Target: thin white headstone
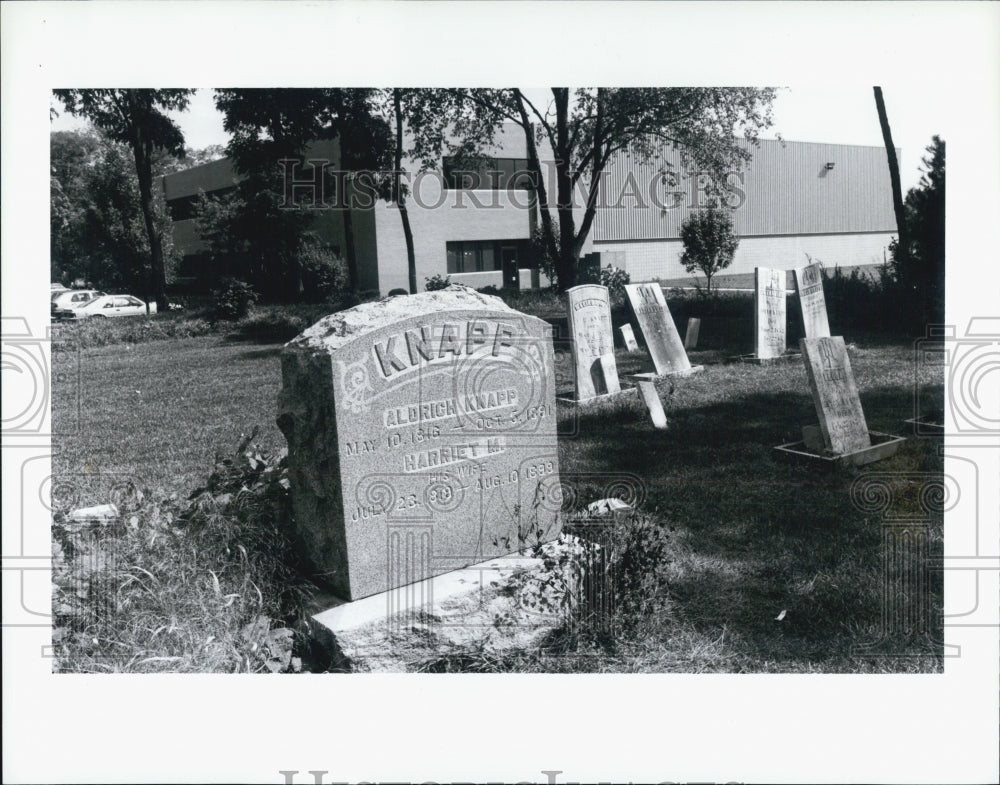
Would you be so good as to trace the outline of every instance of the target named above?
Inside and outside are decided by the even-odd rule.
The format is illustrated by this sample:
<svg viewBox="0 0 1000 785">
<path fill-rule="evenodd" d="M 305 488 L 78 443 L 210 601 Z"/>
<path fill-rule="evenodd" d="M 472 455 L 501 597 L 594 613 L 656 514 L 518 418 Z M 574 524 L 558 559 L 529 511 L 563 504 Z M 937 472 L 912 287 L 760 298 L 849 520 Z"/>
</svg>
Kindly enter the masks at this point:
<svg viewBox="0 0 1000 785">
<path fill-rule="evenodd" d="M 667 429 L 668 425 L 666 416 L 654 382 L 655 377 L 651 374 L 637 374 L 632 377 L 638 388 L 649 413 L 654 427 L 658 429 Z"/>
<path fill-rule="evenodd" d="M 685 350 L 695 349 L 697 346 L 700 328 L 700 318 L 691 317 L 688 321 L 684 344 Z"/>
<path fill-rule="evenodd" d="M 658 375 L 686 372 L 691 370 L 691 365 L 664 298 L 661 286 L 657 283 L 626 284 L 626 293 L 643 335 Z"/>
<path fill-rule="evenodd" d="M 855 452 L 871 446 L 871 441 L 844 341 L 841 336 L 810 339 L 801 339 L 800 344 L 825 446 L 833 453 L 838 455 Z"/>
<path fill-rule="evenodd" d="M 614 354 L 609 295 L 607 287 L 595 284 L 587 284 L 567 289 L 567 309 L 569 330 L 573 346 L 573 360 L 576 383 L 576 400 L 583 401 L 602 395 L 620 391 Z"/>
<path fill-rule="evenodd" d="M 830 331 L 823 287 L 823 275 L 821 266 L 817 263 L 804 267 L 795 269 L 794 275 L 804 326 L 804 333 L 806 338 L 830 337 Z"/>
<path fill-rule="evenodd" d="M 786 310 L 785 271 L 761 267 L 756 267 L 755 272 L 755 352 L 758 359 L 770 359 L 782 356 L 786 351 Z"/>
<path fill-rule="evenodd" d="M 619 329 L 626 349 L 631 353 L 637 352 L 639 348 L 635 338 L 634 332 L 630 324 L 624 324 Z"/>
</svg>

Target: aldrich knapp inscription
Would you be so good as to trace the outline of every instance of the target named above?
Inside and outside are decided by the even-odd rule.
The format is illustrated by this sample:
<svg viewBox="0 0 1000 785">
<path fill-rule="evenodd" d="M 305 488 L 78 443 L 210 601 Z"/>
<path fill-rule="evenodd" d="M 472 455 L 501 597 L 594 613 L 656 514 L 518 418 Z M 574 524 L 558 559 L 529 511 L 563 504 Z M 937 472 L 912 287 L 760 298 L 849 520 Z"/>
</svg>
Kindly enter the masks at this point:
<svg viewBox="0 0 1000 785">
<path fill-rule="evenodd" d="M 822 267 L 818 264 L 813 264 L 802 268 L 795 269 L 794 273 L 795 281 L 803 318 L 804 332 L 806 338 L 830 337 L 830 331 L 823 287 Z"/>
<path fill-rule="evenodd" d="M 284 347 L 278 423 L 288 442 L 296 531 L 317 578 L 347 599 L 355 599 L 494 557 L 558 536 L 560 505 L 551 329 L 545 322 L 510 309 L 500 300 L 462 287 L 369 303 L 323 318 Z"/>
<path fill-rule="evenodd" d="M 759 267 L 755 271 L 755 352 L 758 359 L 769 359 L 782 356 L 786 350 L 786 312 L 785 271 Z"/>
<path fill-rule="evenodd" d="M 871 447 L 871 440 L 862 409 L 858 390 L 853 375 L 843 338 L 836 336 L 812 339 L 801 339 L 800 344 L 825 446 L 834 454 L 845 454 Z"/>
<path fill-rule="evenodd" d="M 643 335 L 658 375 L 690 371 L 691 365 L 680 337 L 669 311 L 661 288 L 658 283 L 626 284 L 626 293 Z"/>
</svg>

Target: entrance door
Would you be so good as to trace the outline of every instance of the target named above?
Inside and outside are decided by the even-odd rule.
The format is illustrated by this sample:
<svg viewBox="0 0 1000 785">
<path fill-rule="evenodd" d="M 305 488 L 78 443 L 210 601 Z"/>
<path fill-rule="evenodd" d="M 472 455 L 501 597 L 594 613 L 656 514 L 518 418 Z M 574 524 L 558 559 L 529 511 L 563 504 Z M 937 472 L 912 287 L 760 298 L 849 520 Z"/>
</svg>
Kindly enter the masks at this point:
<svg viewBox="0 0 1000 785">
<path fill-rule="evenodd" d="M 504 288 L 519 289 L 518 255 L 516 246 L 501 246 L 501 257 Z"/>
</svg>

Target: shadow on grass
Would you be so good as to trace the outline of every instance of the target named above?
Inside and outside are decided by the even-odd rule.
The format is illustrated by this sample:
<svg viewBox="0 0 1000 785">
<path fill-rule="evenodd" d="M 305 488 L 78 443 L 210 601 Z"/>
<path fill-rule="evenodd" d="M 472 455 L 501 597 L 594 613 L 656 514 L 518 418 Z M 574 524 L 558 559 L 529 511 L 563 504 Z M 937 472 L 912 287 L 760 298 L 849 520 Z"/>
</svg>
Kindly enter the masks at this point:
<svg viewBox="0 0 1000 785">
<path fill-rule="evenodd" d="M 235 359 L 246 360 L 254 360 L 275 357 L 279 357 L 284 344 L 277 344 L 264 349 L 245 351 L 237 355 Z"/>
</svg>

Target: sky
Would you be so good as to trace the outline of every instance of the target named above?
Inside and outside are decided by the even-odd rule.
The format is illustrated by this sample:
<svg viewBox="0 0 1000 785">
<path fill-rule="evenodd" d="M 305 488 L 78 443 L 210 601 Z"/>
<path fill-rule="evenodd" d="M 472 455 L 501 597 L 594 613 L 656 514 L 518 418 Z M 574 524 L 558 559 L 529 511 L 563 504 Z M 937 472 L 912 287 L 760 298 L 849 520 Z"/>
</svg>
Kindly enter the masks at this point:
<svg viewBox="0 0 1000 785">
<path fill-rule="evenodd" d="M 884 146 L 871 86 L 854 84 L 846 86 L 794 86 L 781 88 L 773 105 L 774 124 L 762 137 L 773 138 L 778 134 L 785 140 L 859 145 Z M 942 132 L 936 123 L 936 113 L 940 111 L 924 90 L 908 85 L 883 85 L 883 91 L 894 144 L 901 152 L 901 180 L 904 193 L 919 182 L 922 157 L 934 134 Z M 188 110 L 174 115 L 184 134 L 188 146 L 198 149 L 215 144 L 225 145 L 229 139 L 222 125 L 222 115 L 215 109 L 212 89 L 200 89 L 195 93 Z M 80 128 L 84 123 L 63 112 L 52 124 L 53 130 Z M 527 90 L 532 98 L 545 101 L 549 92 L 544 88 Z"/>
</svg>

